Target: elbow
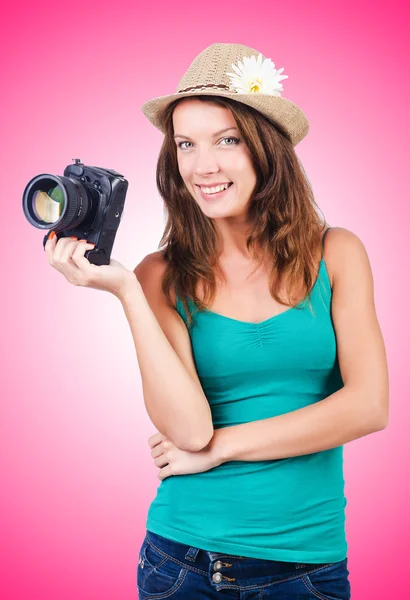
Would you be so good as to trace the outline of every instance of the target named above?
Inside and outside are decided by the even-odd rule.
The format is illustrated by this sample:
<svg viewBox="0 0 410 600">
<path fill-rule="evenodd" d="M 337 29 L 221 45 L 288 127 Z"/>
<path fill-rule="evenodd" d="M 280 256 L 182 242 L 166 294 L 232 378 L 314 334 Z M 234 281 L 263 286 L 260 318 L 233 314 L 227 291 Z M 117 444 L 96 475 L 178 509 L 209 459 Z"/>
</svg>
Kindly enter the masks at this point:
<svg viewBox="0 0 410 600">
<path fill-rule="evenodd" d="M 384 399 L 379 402 L 377 409 L 373 410 L 375 426 L 376 431 L 380 431 L 388 427 L 389 421 L 389 400 L 387 395 Z"/>
<path fill-rule="evenodd" d="M 191 448 L 191 452 L 198 452 L 206 448 L 209 444 L 213 436 L 213 431 L 212 429 L 212 434 L 209 438 L 209 435 L 206 439 L 202 438 L 200 440 L 196 440 L 192 445 Z"/>
<path fill-rule="evenodd" d="M 209 428 L 200 432 L 202 433 L 196 437 L 192 437 L 190 440 L 184 439 L 181 446 L 179 446 L 176 444 L 180 449 L 191 452 L 198 452 L 202 450 L 207 447 L 210 442 L 212 438 L 214 433 L 213 425 L 212 422 Z"/>
<path fill-rule="evenodd" d="M 383 413 L 378 422 L 377 430 L 381 430 L 386 429 L 389 423 L 389 418 L 388 414 Z"/>
</svg>

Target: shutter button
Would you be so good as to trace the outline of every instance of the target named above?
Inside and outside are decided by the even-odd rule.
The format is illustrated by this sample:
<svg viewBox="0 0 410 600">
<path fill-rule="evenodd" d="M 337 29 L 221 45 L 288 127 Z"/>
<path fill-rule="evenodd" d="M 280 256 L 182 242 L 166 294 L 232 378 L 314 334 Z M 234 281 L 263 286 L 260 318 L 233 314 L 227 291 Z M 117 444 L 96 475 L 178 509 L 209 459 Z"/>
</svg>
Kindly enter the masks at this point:
<svg viewBox="0 0 410 600">
<path fill-rule="evenodd" d="M 217 570 L 222 568 L 223 565 L 221 561 L 216 561 L 214 565 L 214 570 L 217 571 Z"/>
<path fill-rule="evenodd" d="M 222 579 L 223 577 L 221 573 L 218 572 L 213 574 L 212 578 L 215 583 L 219 583 Z"/>
</svg>

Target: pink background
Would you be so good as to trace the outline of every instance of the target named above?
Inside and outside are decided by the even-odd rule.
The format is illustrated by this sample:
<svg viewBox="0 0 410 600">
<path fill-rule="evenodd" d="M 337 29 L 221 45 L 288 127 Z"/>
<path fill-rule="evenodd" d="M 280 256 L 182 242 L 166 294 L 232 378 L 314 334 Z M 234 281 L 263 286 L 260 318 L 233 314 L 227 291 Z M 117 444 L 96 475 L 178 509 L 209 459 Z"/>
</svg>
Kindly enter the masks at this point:
<svg viewBox="0 0 410 600">
<path fill-rule="evenodd" d="M 2 161 L 1 368 L 1 517 L 0 596 L 9 600 L 136 599 L 136 572 L 139 549 L 145 534 L 146 513 L 160 481 L 146 440 L 156 431 L 145 412 L 139 371 L 130 330 L 118 299 L 105 292 L 73 286 L 47 263 L 42 244 L 43 232 L 27 223 L 22 210 L 22 193 L 29 180 L 39 173 L 61 174 L 73 158 L 122 172 L 129 181 L 125 210 L 112 255 L 131 270 L 146 254 L 156 251 L 163 228 L 163 208 L 155 183 L 155 167 L 163 135 L 143 116 L 139 106 L 152 97 L 175 92 L 180 77 L 198 53 L 214 42 L 242 43 L 259 50 L 287 74 L 283 95 L 301 106 L 310 120 L 310 133 L 296 149 L 307 172 L 318 203 L 329 223 L 355 232 L 365 244 L 373 269 L 377 312 L 388 352 L 391 408 L 389 428 L 345 445 L 345 467 L 350 578 L 353 600 L 403 598 L 409 593 L 409 471 L 408 296 L 409 219 L 408 164 L 409 49 L 404 39 L 410 24 L 404 2 L 271 2 L 208 1 L 202 7 L 187 1 L 159 3 L 70 1 L 69 5 L 41 0 L 29 3 L 15 1 L 3 9 L 2 30 L 1 157 Z"/>
</svg>

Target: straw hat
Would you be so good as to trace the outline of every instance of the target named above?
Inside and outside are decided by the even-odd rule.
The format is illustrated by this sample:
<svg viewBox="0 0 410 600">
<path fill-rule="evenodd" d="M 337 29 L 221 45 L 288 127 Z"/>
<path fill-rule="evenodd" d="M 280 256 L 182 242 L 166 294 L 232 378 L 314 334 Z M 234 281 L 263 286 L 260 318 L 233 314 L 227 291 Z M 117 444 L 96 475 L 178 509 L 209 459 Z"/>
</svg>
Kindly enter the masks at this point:
<svg viewBox="0 0 410 600">
<path fill-rule="evenodd" d="M 142 105 L 141 110 L 151 123 L 165 134 L 162 119 L 162 114 L 167 105 L 177 98 L 199 95 L 211 95 L 226 97 L 253 107 L 273 122 L 280 123 L 289 134 L 294 147 L 308 134 L 309 123 L 304 113 L 297 105 L 280 95 L 283 87 L 280 81 L 289 77 L 281 74 L 283 68 L 276 70 L 273 62 L 254 49 L 240 44 L 216 43 L 204 49 L 193 61 L 180 80 L 176 93 L 151 99 Z"/>
</svg>

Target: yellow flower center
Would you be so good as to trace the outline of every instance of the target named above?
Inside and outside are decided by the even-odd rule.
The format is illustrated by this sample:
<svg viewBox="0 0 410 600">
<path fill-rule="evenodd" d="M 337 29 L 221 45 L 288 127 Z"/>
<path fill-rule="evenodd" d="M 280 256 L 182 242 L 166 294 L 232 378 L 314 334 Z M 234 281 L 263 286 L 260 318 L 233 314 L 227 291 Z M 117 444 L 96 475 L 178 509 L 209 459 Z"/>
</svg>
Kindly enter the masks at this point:
<svg viewBox="0 0 410 600">
<path fill-rule="evenodd" d="M 252 93 L 256 93 L 260 92 L 262 83 L 258 80 L 252 80 L 249 85 L 250 92 Z"/>
</svg>

